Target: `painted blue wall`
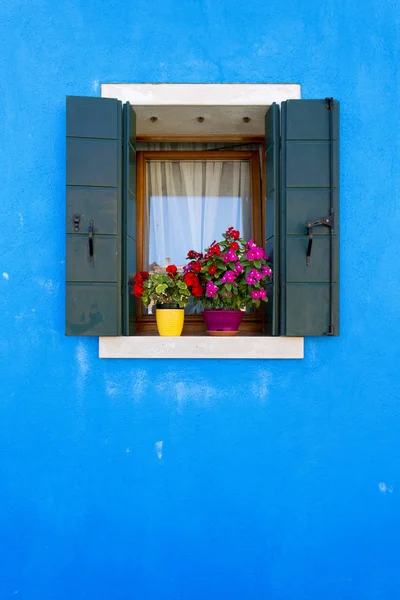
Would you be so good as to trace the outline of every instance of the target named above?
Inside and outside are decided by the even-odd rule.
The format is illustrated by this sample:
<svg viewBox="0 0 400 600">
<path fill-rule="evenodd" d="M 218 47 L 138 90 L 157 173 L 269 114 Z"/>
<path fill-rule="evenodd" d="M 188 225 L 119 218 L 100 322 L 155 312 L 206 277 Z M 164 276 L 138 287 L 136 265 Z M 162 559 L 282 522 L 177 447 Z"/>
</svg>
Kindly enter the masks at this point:
<svg viewBox="0 0 400 600">
<path fill-rule="evenodd" d="M 400 252 L 399 164 L 399 0 L 324 3 L 319 0 L 287 0 L 283 3 L 260 0 L 141 0 L 100 3 L 90 0 L 12 0 L 1 3 L 0 292 L 0 599 L 35 600 L 156 600 L 267 600 L 382 600 L 400 597 L 400 571 L 398 567 L 400 529 L 399 366 L 400 295 L 398 256 Z M 98 95 L 100 82 L 299 82 L 305 99 L 334 96 L 342 101 L 342 336 L 338 339 L 308 339 L 303 361 L 103 361 L 98 358 L 97 339 L 64 338 L 64 223 L 65 95 Z"/>
</svg>

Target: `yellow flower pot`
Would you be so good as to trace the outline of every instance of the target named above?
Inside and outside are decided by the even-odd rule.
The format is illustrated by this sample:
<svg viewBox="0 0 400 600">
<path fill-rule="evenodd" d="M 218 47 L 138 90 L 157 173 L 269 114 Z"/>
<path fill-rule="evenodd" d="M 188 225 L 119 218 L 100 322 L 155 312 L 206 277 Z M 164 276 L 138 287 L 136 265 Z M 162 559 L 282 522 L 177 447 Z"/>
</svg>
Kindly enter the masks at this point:
<svg viewBox="0 0 400 600">
<path fill-rule="evenodd" d="M 184 320 L 184 309 L 178 308 L 156 308 L 156 320 L 158 331 L 160 336 L 180 336 L 182 332 L 183 328 Z"/>
</svg>

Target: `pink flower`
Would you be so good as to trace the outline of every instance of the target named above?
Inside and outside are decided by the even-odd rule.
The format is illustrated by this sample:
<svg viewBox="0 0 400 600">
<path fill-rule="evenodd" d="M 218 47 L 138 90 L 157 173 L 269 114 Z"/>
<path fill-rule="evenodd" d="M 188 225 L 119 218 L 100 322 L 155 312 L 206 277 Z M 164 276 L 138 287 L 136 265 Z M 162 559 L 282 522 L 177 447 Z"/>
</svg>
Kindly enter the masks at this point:
<svg viewBox="0 0 400 600">
<path fill-rule="evenodd" d="M 272 270 L 271 268 L 267 266 L 263 266 L 262 268 L 262 272 L 264 276 L 270 276 L 272 274 Z"/>
<path fill-rule="evenodd" d="M 247 281 L 248 285 L 254 285 L 256 281 L 255 280 L 250 274 L 246 277 L 246 283 Z"/>
<path fill-rule="evenodd" d="M 192 270 L 192 264 L 188 264 L 183 266 L 183 273 L 186 274 Z"/>
<path fill-rule="evenodd" d="M 249 239 L 246 244 L 247 247 L 251 249 L 257 247 L 255 243 L 254 243 L 252 239 Z"/>
<path fill-rule="evenodd" d="M 223 255 L 223 259 L 225 263 L 238 261 L 238 257 L 233 250 L 230 250 Z"/>
<path fill-rule="evenodd" d="M 257 269 L 253 268 L 250 272 L 249 275 L 254 278 L 258 281 L 262 279 L 263 278 L 263 274 L 259 271 Z"/>
<path fill-rule="evenodd" d="M 237 274 L 233 271 L 227 271 L 223 276 L 221 280 L 223 284 L 224 283 L 230 283 L 234 282 L 236 275 Z"/>
<path fill-rule="evenodd" d="M 250 260 L 257 260 L 264 259 L 265 257 L 265 252 L 263 248 L 258 248 L 255 244 L 251 246 L 250 250 L 248 250 L 247 255 L 247 259 Z"/>
<path fill-rule="evenodd" d="M 261 289 L 259 292 L 259 298 L 261 299 L 265 299 L 267 297 L 267 293 L 265 289 Z"/>
<path fill-rule="evenodd" d="M 256 300 L 260 298 L 260 292 L 262 291 L 258 290 L 253 290 L 252 293 L 252 299 L 255 299 Z"/>
<path fill-rule="evenodd" d="M 212 298 L 215 296 L 218 290 L 218 288 L 212 281 L 208 281 L 206 285 L 206 296 Z"/>
<path fill-rule="evenodd" d="M 243 272 L 244 268 L 240 263 L 241 262 L 236 262 L 235 270 L 236 274 L 239 274 Z"/>
</svg>

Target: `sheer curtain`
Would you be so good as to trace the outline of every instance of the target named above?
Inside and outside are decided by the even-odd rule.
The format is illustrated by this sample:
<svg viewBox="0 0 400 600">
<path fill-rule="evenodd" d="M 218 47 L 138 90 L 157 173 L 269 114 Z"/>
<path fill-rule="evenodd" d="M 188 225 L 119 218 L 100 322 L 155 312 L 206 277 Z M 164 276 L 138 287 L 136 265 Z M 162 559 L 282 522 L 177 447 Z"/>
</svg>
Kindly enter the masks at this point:
<svg viewBox="0 0 400 600">
<path fill-rule="evenodd" d="M 221 239 L 221 233 L 231 226 L 239 229 L 244 237 L 251 237 L 250 167 L 247 161 L 174 161 L 160 162 L 150 161 L 147 165 L 147 209 L 149 228 L 148 258 L 149 268 L 163 267 L 170 262 L 179 266 L 185 265 L 186 252 L 190 249 L 201 251 L 213 241 Z"/>
</svg>

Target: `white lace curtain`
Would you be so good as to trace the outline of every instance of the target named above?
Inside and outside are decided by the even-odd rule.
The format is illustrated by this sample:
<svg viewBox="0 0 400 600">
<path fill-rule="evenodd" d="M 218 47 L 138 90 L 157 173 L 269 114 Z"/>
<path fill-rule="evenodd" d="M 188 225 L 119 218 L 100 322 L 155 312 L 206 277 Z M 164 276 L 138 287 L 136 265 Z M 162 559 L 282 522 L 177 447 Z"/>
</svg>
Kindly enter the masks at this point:
<svg viewBox="0 0 400 600">
<path fill-rule="evenodd" d="M 191 249 L 201 251 L 213 241 L 221 239 L 221 233 L 231 226 L 240 230 L 244 237 L 251 237 L 250 164 L 246 161 L 224 161 L 189 161 L 149 162 L 147 166 L 147 203 L 149 230 L 149 247 L 148 263 L 163 266 L 169 261 L 179 266 L 184 264 L 187 251 Z"/>
</svg>

